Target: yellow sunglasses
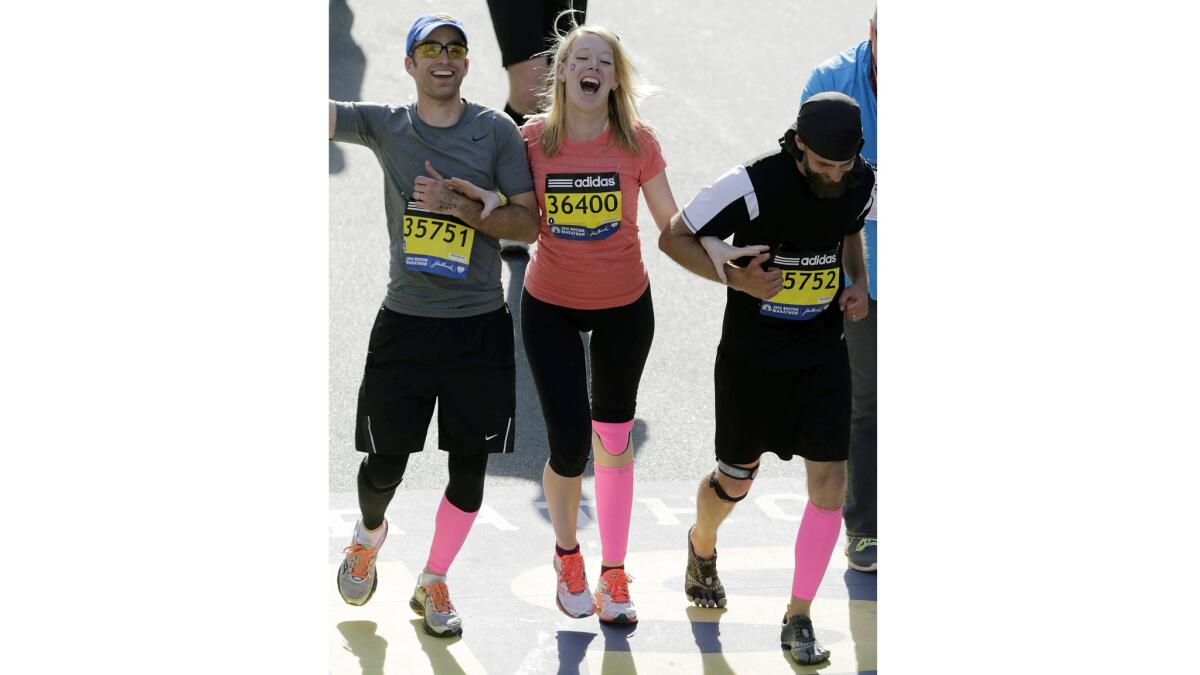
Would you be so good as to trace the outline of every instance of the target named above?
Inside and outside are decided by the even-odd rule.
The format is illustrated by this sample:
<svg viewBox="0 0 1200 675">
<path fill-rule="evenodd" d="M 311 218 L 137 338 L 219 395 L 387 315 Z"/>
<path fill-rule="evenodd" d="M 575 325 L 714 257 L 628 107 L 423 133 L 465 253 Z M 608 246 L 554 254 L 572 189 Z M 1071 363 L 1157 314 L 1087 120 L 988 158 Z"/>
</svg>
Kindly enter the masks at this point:
<svg viewBox="0 0 1200 675">
<path fill-rule="evenodd" d="M 417 57 L 428 58 L 438 58 L 444 49 L 451 60 L 460 60 L 466 58 L 468 51 L 468 47 L 463 44 L 455 42 L 445 44 L 436 42 L 424 42 L 415 46 L 413 50 L 413 55 Z"/>
</svg>

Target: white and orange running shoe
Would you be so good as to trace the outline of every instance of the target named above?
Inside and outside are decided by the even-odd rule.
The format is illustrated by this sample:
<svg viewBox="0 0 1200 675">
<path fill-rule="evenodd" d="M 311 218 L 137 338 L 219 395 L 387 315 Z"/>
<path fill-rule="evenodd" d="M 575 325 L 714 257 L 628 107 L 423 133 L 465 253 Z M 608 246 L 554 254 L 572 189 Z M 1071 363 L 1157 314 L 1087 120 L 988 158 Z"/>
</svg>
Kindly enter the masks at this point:
<svg viewBox="0 0 1200 675">
<path fill-rule="evenodd" d="M 415 613 L 424 618 L 423 631 L 432 636 L 445 638 L 460 636 L 463 631 L 461 618 L 450 600 L 447 586 L 444 578 L 436 578 L 429 583 L 417 585 L 410 601 L 410 607 Z"/>
<path fill-rule="evenodd" d="M 556 603 L 562 612 L 571 618 L 584 618 L 592 615 L 596 609 L 587 582 L 583 557 L 578 551 L 564 556 L 555 554 L 553 564 L 557 574 Z"/>
<path fill-rule="evenodd" d="M 386 536 L 386 523 L 385 519 L 383 533 L 375 547 L 366 545 L 359 535 L 362 526 L 361 521 L 356 525 L 351 545 L 344 549 L 345 556 L 337 575 L 337 582 L 340 595 L 345 602 L 352 605 L 361 606 L 368 602 L 377 588 L 378 580 L 376 569 L 376 556 Z"/>
<path fill-rule="evenodd" d="M 630 598 L 628 585 L 633 579 L 627 575 L 622 568 L 614 568 L 602 574 L 595 595 L 596 610 L 599 615 L 599 620 L 607 623 L 628 624 L 637 623 L 636 609 Z"/>
</svg>

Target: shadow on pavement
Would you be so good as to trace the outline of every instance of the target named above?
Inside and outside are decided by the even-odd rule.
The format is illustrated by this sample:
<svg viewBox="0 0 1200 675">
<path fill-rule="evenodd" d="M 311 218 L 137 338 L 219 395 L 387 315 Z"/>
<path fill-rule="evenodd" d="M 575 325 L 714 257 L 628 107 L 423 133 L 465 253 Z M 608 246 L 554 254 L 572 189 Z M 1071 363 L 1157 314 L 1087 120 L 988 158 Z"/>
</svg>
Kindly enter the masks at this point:
<svg viewBox="0 0 1200 675">
<path fill-rule="evenodd" d="M 347 643 L 343 648 L 348 650 L 358 658 L 363 675 L 382 675 L 388 643 L 383 637 L 377 634 L 378 627 L 376 623 L 369 621 L 350 621 L 340 623 L 336 626 Z"/>
<path fill-rule="evenodd" d="M 354 17 L 345 0 L 330 0 L 329 43 L 329 96 L 331 100 L 344 101 L 360 101 L 366 61 L 365 53 L 350 35 Z M 335 143 L 329 142 L 329 174 L 340 173 L 345 167 L 343 151 Z"/>
<path fill-rule="evenodd" d="M 602 675 L 627 675 L 636 674 L 637 670 L 632 655 L 632 648 L 628 639 L 633 636 L 637 629 L 637 624 L 612 624 L 598 623 L 605 640 L 605 649 L 602 659 L 601 671 Z"/>
<path fill-rule="evenodd" d="M 877 602 L 877 578 L 875 573 L 866 573 L 851 569 L 847 569 L 843 576 L 843 580 L 846 585 L 850 600 Z"/>
<path fill-rule="evenodd" d="M 686 611 L 695 644 L 700 654 L 715 655 L 715 658 L 703 658 L 703 675 L 735 675 L 735 671 L 730 667 L 723 654 L 723 648 L 720 638 L 720 628 L 719 618 L 728 611 L 723 608 L 718 609 L 690 606 Z M 713 621 L 714 616 L 717 620 Z"/>
<path fill-rule="evenodd" d="M 875 673 L 877 666 L 877 600 L 876 585 L 877 575 L 873 573 L 865 573 L 854 570 L 847 570 L 843 578 L 849 592 L 849 623 L 852 640 L 855 646 L 855 653 L 857 668 L 860 673 Z"/>
<path fill-rule="evenodd" d="M 597 636 L 593 633 L 573 631 L 558 631 L 556 638 L 559 658 L 559 666 L 556 675 L 578 675 L 588 647 L 591 641 Z"/>
<path fill-rule="evenodd" d="M 461 641 L 461 637 L 445 638 L 438 638 L 426 634 L 423 629 L 423 619 L 418 618 L 409 622 L 413 628 L 423 651 L 428 659 L 433 672 L 443 675 L 466 675 L 456 658 L 449 652 L 448 647 Z"/>
</svg>

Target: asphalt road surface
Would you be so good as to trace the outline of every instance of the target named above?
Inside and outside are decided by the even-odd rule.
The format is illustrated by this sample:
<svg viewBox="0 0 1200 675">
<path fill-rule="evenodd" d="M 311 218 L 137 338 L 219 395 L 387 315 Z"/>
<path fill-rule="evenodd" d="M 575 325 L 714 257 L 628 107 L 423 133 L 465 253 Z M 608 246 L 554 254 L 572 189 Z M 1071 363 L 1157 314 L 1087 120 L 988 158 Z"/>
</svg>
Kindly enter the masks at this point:
<svg viewBox="0 0 1200 675">
<path fill-rule="evenodd" d="M 695 192 L 738 163 L 776 147 L 776 140 L 794 119 L 801 90 L 813 65 L 866 38 L 872 3 L 865 0 L 764 2 L 591 0 L 587 22 L 615 30 L 638 67 L 660 93 L 644 102 L 642 112 L 659 132 L 672 189 L 681 208 Z M 683 270 L 656 249 L 657 230 L 642 201 L 638 221 L 655 304 L 656 332 L 641 384 L 634 433 L 639 481 L 696 479 L 713 467 L 713 415 L 712 366 L 724 303 L 724 289 Z M 370 329 L 387 283 L 387 244 L 381 172 L 372 153 L 360 146 L 330 143 L 329 484 L 332 493 L 352 492 L 359 455 L 353 448 L 355 403 Z M 465 22 L 470 42 L 470 70 L 462 86 L 465 98 L 502 109 L 507 96 L 507 84 L 486 4 L 483 0 L 397 3 L 380 0 L 331 1 L 330 44 L 330 98 L 407 104 L 416 98 L 412 81 L 403 68 L 405 35 L 413 19 L 423 13 L 447 10 Z M 548 453 L 544 423 L 519 336 L 517 342 L 517 432 L 515 453 L 491 458 L 488 487 L 538 482 Z M 436 449 L 436 416 L 423 453 L 413 456 L 402 489 L 445 486 L 445 458 Z M 518 328 L 520 285 L 528 259 L 506 260 L 504 282 Z M 785 463 L 766 455 L 763 475 L 801 478 L 802 461 Z"/>
<path fill-rule="evenodd" d="M 805 497 L 803 462 L 765 457 L 758 482 L 721 531 L 722 576 L 731 597 L 728 610 L 702 610 L 688 606 L 681 591 L 687 529 L 694 518 L 695 485 L 714 466 L 712 369 L 724 303 L 725 289 L 684 271 L 657 250 L 657 229 L 643 202 L 639 210 L 642 250 L 653 288 L 657 330 L 641 384 L 634 433 L 637 478 L 627 564 L 641 620 L 635 629 L 618 630 L 562 616 L 553 605 L 554 575 L 549 566 L 552 537 L 539 482 L 548 452 L 546 431 L 520 339 L 517 343 L 517 430 L 515 454 L 491 457 L 483 509 L 449 577 L 453 598 L 465 621 L 464 637 L 447 641 L 426 637 L 406 605 L 416 574 L 424 564 L 437 502 L 446 482 L 446 458 L 436 448 L 436 422 L 422 452 L 414 456 L 388 513 L 392 529 L 379 555 L 380 587 L 370 604 L 352 608 L 338 599 L 332 578 L 358 512 L 354 491 L 359 454 L 353 449 L 355 403 L 370 329 L 387 282 L 387 241 L 381 172 L 372 153 L 359 146 L 330 143 L 329 470 L 329 562 L 331 673 L 720 673 L 817 672 L 796 666 L 778 649 L 778 624 L 791 587 L 792 544 Z M 640 71 L 661 91 L 641 108 L 659 133 L 672 189 L 680 206 L 735 164 L 772 149 L 797 112 L 800 92 L 813 66 L 866 38 L 872 2 L 771 2 L 590 0 L 588 22 L 617 32 Z M 333 1 L 330 18 L 330 98 L 407 104 L 416 94 L 403 65 L 405 33 L 415 16 L 445 10 L 462 19 L 468 31 L 472 62 L 462 90 L 467 99 L 501 109 L 508 85 L 484 0 L 398 3 L 379 0 Z M 875 576 L 847 570 L 841 551 L 836 551 L 812 609 L 819 639 L 834 653 L 822 673 L 875 673 Z M 590 464 L 583 485 L 579 540 L 594 581 L 600 555 Z M 503 280 L 518 330 L 520 289 L 528 258 L 506 259 Z"/>
</svg>

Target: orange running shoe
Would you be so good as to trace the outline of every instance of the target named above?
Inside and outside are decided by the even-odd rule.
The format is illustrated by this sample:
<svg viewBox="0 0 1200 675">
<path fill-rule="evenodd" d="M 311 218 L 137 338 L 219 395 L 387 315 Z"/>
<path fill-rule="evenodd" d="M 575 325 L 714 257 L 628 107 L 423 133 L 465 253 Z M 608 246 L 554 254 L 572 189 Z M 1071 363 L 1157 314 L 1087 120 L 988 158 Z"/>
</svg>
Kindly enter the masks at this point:
<svg viewBox="0 0 1200 675">
<path fill-rule="evenodd" d="M 625 573 L 623 568 L 614 568 L 602 574 L 595 595 L 595 601 L 600 621 L 608 623 L 626 624 L 637 623 L 636 609 L 630 598 L 628 585 L 633 579 Z"/>
<path fill-rule="evenodd" d="M 417 584 L 410 602 L 410 608 L 416 613 L 424 618 L 423 628 L 426 633 L 435 637 L 453 637 L 462 635 L 462 620 L 450 600 L 444 577 L 440 577 L 424 585 Z"/>
<path fill-rule="evenodd" d="M 595 608 L 587 582 L 583 558 L 579 551 L 564 556 L 554 555 L 554 568 L 557 574 L 556 601 L 558 607 L 566 615 L 573 618 L 584 618 L 593 614 Z"/>
</svg>

